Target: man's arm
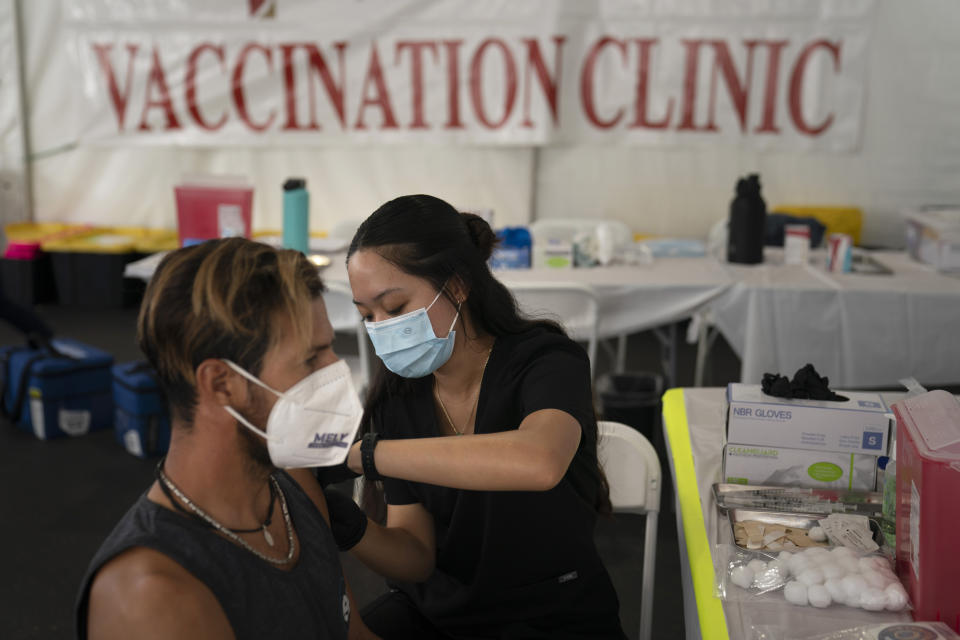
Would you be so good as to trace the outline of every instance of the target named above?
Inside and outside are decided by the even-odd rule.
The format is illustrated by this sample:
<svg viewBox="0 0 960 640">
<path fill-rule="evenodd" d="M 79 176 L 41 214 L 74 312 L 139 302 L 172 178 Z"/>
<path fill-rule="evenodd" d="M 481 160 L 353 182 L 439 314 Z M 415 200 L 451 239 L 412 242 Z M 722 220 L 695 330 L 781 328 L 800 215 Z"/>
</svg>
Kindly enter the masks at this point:
<svg viewBox="0 0 960 640">
<path fill-rule="evenodd" d="M 160 552 L 142 547 L 136 547 L 121 554 L 106 564 L 97 574 L 91 586 L 88 607 L 88 637 L 92 640 L 118 640 L 132 638 L 140 640 L 157 640 L 173 638 L 188 640 L 194 639 L 231 640 L 235 638 L 232 628 L 216 597 L 207 587 L 179 565 Z"/>
<path fill-rule="evenodd" d="M 311 471 L 307 469 L 287 469 L 287 473 L 298 483 L 318 509 L 329 525 L 330 519 L 325 497 L 321 486 Z M 347 594 L 352 612 L 349 623 L 349 640 L 378 640 L 378 636 L 368 629 L 363 621 L 355 604 L 355 600 L 349 583 L 344 575 Z"/>
</svg>

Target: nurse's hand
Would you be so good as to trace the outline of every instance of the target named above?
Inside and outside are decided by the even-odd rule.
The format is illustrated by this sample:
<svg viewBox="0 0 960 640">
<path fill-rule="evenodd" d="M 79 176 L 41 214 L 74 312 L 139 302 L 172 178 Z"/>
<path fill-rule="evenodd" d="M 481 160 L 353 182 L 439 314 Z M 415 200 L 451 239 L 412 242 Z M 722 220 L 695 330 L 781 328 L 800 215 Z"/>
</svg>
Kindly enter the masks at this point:
<svg viewBox="0 0 960 640">
<path fill-rule="evenodd" d="M 354 472 L 363 475 L 360 447 L 362 443 L 358 442 L 353 444 L 348 454 L 346 462 L 349 469 Z"/>
</svg>

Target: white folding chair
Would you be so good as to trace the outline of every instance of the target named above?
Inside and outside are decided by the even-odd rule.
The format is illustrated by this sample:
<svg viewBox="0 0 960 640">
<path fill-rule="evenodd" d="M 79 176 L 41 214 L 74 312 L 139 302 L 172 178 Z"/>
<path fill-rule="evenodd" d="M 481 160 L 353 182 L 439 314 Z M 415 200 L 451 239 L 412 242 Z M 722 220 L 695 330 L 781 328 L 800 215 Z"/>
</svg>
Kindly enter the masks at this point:
<svg viewBox="0 0 960 640">
<path fill-rule="evenodd" d="M 614 512 L 646 515 L 644 543 L 640 624 L 639 635 L 640 640 L 650 640 L 651 636 L 658 517 L 661 491 L 661 470 L 658 456 L 654 448 L 645 436 L 627 425 L 608 421 L 600 421 L 599 428 L 598 457 L 610 487 L 610 496 Z"/>
<path fill-rule="evenodd" d="M 370 342 L 361 318 L 353 302 L 353 295 L 348 285 L 335 282 L 326 282 L 327 289 L 323 295 L 328 317 L 335 332 L 351 333 L 355 335 L 357 340 L 358 356 L 355 358 L 351 356 L 342 357 L 350 366 L 356 388 L 362 399 L 371 378 L 370 363 Z"/>
<path fill-rule="evenodd" d="M 598 340 L 598 304 L 592 289 L 584 285 L 569 283 L 542 282 L 540 283 L 522 283 L 512 284 L 510 288 L 522 312 L 529 317 L 548 317 L 560 323 L 574 340 L 586 342 L 592 376 L 594 372 Z"/>
<path fill-rule="evenodd" d="M 572 241 L 579 233 L 597 233 L 597 228 L 602 225 L 612 230 L 616 245 L 622 248 L 633 244 L 633 233 L 627 225 L 619 220 L 598 217 L 596 218 L 553 218 L 534 220 L 529 227 L 534 243 L 538 241 L 545 242 L 550 239 L 555 239 L 565 241 Z M 622 372 L 625 368 L 627 344 L 627 334 L 616 335 L 616 349 L 612 348 L 606 339 L 600 342 L 606 352 L 613 358 L 615 372 Z"/>
</svg>

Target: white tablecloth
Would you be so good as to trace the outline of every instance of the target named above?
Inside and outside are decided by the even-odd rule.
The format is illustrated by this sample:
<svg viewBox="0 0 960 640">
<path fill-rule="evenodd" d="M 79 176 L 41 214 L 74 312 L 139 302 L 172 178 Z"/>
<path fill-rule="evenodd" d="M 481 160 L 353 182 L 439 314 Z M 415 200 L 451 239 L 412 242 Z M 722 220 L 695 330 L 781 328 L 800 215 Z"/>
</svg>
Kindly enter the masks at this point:
<svg viewBox="0 0 960 640">
<path fill-rule="evenodd" d="M 498 270 L 494 274 L 509 287 L 517 284 L 568 283 L 588 285 L 597 297 L 599 306 L 599 338 L 606 338 L 645 330 L 687 318 L 732 285 L 730 277 L 713 258 L 657 258 L 653 264 L 640 266 L 618 266 L 575 269 L 560 269 L 540 268 L 517 270 Z M 345 254 L 331 255 L 331 264 L 320 272 L 326 283 L 341 289 L 349 286 L 345 264 Z M 149 280 L 162 256 L 156 254 L 127 265 L 125 276 Z M 356 317 L 356 313 L 348 296 L 327 296 L 328 313 L 332 318 Z"/>
<path fill-rule="evenodd" d="M 694 595 L 688 558 L 683 559 L 686 638 L 754 638 L 756 627 L 771 626 L 792 632 L 791 637 L 801 637 L 859 626 L 863 624 L 911 620 L 909 613 L 870 612 L 837 605 L 821 610 L 787 604 L 780 593 L 772 593 L 755 602 L 723 602 L 723 611 L 727 625 L 727 630 L 699 628 L 697 605 L 703 594 Z M 723 436 L 725 421 L 725 389 L 721 388 L 682 389 L 684 400 L 697 491 L 699 495 L 700 513 L 711 551 L 719 541 L 730 542 L 731 532 L 728 522 L 720 519 L 711 486 L 721 478 Z M 684 527 L 700 526 L 700 523 L 686 523 L 680 516 L 682 510 L 678 509 L 679 538 L 681 550 L 686 552 Z M 670 460 L 676 486 L 678 482 L 672 454 Z M 892 400 L 904 394 L 887 394 L 885 398 Z M 665 429 L 666 440 L 672 447 L 669 430 Z"/>
<path fill-rule="evenodd" d="M 775 263 L 752 266 L 722 265 L 735 283 L 710 303 L 713 321 L 742 360 L 741 381 L 758 384 L 766 371 L 791 376 L 808 361 L 836 387 L 871 387 L 895 386 L 900 378 L 912 375 L 925 384 L 960 383 L 960 278 L 942 275 L 899 252 L 874 252 L 874 258 L 894 271 L 894 275 L 835 274 L 824 271 L 821 254 L 808 266 L 787 266 Z M 781 257 L 779 252 L 767 253 L 775 261 Z"/>
</svg>

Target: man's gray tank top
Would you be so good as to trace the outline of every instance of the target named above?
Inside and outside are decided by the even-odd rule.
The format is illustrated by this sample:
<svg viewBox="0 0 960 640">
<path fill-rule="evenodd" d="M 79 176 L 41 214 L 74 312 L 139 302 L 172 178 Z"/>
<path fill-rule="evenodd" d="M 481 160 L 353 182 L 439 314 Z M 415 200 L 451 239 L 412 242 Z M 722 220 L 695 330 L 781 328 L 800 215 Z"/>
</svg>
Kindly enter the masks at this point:
<svg viewBox="0 0 960 640">
<path fill-rule="evenodd" d="M 280 470 L 276 475 L 287 502 L 300 545 L 300 555 L 296 566 L 290 570 L 282 570 L 259 558 L 193 519 L 171 511 L 148 500 L 145 492 L 119 522 L 95 555 L 81 586 L 76 609 L 77 634 L 81 640 L 86 640 L 89 591 L 96 572 L 112 558 L 133 547 L 147 547 L 167 555 L 206 585 L 217 598 L 238 640 L 267 638 L 346 639 L 350 612 L 338 550 L 329 527 L 316 506 L 289 475 Z"/>
</svg>

